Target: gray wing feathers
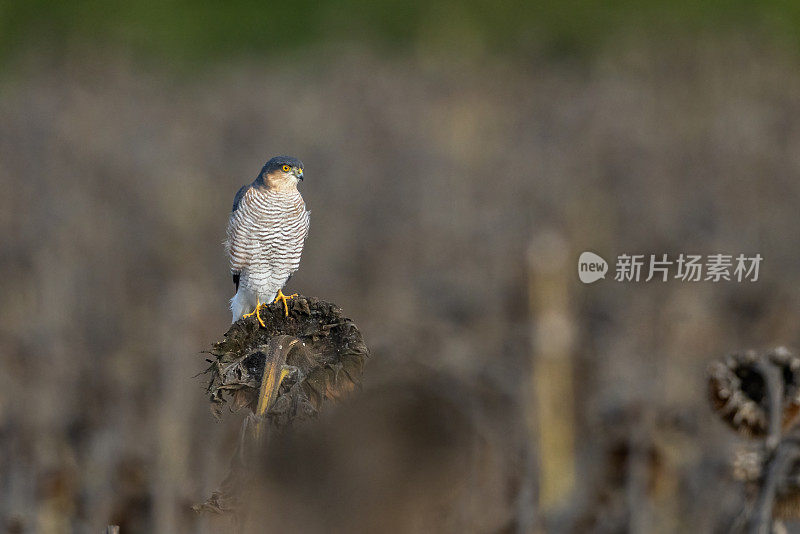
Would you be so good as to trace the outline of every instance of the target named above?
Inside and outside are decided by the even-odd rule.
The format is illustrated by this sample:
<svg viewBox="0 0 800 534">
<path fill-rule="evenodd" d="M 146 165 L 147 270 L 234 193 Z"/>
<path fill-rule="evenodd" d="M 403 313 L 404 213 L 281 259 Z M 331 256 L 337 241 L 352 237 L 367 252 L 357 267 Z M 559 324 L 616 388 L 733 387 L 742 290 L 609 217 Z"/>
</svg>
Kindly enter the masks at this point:
<svg viewBox="0 0 800 534">
<path fill-rule="evenodd" d="M 232 212 L 236 211 L 242 198 L 245 194 L 247 190 L 251 187 L 252 184 L 248 185 L 245 185 L 241 187 L 235 195 L 233 203 Z"/>
<path fill-rule="evenodd" d="M 228 225 L 226 243 L 225 243 L 228 253 L 231 254 L 233 249 L 236 231 L 235 230 L 235 213 L 247 191 L 252 187 L 252 183 L 241 187 L 237 192 L 234 198 L 231 214 Z M 233 260 L 231 263 L 231 272 L 233 277 L 233 281 L 238 291 L 239 279 L 241 270 L 239 266 L 235 266 Z"/>
</svg>

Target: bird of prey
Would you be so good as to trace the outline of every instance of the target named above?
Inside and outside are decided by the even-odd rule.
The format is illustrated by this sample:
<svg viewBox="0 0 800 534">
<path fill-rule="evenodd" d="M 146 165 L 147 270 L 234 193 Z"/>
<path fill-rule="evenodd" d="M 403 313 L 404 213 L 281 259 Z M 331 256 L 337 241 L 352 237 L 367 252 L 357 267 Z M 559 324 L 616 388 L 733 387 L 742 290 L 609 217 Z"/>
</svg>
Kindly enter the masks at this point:
<svg viewBox="0 0 800 534">
<path fill-rule="evenodd" d="M 261 325 L 265 326 L 259 312 L 261 306 L 271 302 L 281 300 L 288 317 L 288 307 L 286 301 L 296 295 L 284 296 L 282 289 L 292 274 L 298 269 L 302 250 L 309 228 L 309 212 L 297 187 L 298 182 L 303 180 L 303 163 L 296 158 L 287 156 L 277 156 L 267 161 L 256 179 L 250 184 L 244 186 L 236 193 L 227 229 L 226 248 L 230 257 L 230 267 L 236 292 L 230 303 L 234 322 L 240 318 L 255 315 Z"/>
</svg>

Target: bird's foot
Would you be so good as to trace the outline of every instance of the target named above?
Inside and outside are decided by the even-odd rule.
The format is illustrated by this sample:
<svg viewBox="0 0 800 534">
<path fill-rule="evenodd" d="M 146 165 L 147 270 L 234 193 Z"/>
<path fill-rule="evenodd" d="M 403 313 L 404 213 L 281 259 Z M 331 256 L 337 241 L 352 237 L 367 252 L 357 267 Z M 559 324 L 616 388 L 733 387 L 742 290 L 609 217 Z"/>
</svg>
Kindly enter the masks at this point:
<svg viewBox="0 0 800 534">
<path fill-rule="evenodd" d="M 297 297 L 298 295 L 297 293 L 293 294 L 287 296 L 283 294 L 282 290 L 280 290 L 272 303 L 280 301 L 279 300 L 283 302 L 286 318 L 289 315 L 288 310 L 287 300 Z"/>
<path fill-rule="evenodd" d="M 260 303 L 260 300 L 257 300 L 257 305 L 254 311 L 250 313 L 245 314 L 241 317 L 245 318 L 252 317 L 254 314 L 262 327 L 266 327 L 265 323 L 264 322 L 260 316 L 260 309 L 264 304 Z"/>
</svg>

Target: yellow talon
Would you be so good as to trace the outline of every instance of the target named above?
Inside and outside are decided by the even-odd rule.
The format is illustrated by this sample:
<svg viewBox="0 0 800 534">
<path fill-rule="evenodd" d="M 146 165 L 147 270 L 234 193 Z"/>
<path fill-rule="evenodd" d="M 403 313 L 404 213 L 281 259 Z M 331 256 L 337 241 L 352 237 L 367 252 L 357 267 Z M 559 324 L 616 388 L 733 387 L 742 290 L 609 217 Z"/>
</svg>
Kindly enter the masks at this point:
<svg viewBox="0 0 800 534">
<path fill-rule="evenodd" d="M 288 309 L 287 300 L 297 297 L 298 295 L 297 293 L 285 296 L 280 289 L 273 303 L 281 300 L 283 303 L 285 311 L 285 315 L 287 318 L 289 314 Z"/>
<path fill-rule="evenodd" d="M 260 308 L 262 305 L 258 299 L 257 300 L 257 305 L 254 311 L 250 313 L 246 314 L 243 315 L 243 318 L 252 317 L 250 316 L 256 315 L 256 317 L 258 321 L 262 327 L 266 327 L 266 326 L 263 320 L 261 319 L 260 314 Z"/>
</svg>

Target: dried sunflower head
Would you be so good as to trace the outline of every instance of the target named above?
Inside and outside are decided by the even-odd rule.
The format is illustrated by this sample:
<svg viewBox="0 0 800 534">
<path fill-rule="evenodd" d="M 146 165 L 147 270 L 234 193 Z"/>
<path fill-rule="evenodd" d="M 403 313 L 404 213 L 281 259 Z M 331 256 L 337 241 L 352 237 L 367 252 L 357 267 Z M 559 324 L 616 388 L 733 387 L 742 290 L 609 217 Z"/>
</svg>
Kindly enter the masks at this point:
<svg viewBox="0 0 800 534">
<path fill-rule="evenodd" d="M 776 487 L 773 509 L 773 516 L 777 519 L 800 519 L 800 458 L 796 458 L 789 465 L 786 471 L 780 478 Z M 743 448 L 736 451 L 733 461 L 733 475 L 735 479 L 745 483 L 750 490 L 755 495 L 763 481 L 773 457 L 762 449 Z"/>
<path fill-rule="evenodd" d="M 268 326 L 262 328 L 256 318 L 242 319 L 233 324 L 220 341 L 214 344 L 209 352 L 213 357 L 206 372 L 210 375 L 208 390 L 215 415 L 220 415 L 222 407 L 229 401 L 233 410 L 247 406 L 253 409 L 264 370 L 270 341 L 280 336 L 289 336 L 300 341 L 303 349 L 288 352 L 285 363 L 299 371 L 282 381 L 277 397 L 269 412 L 271 423 L 277 427 L 285 427 L 293 421 L 313 417 L 321 408 L 324 402 L 339 399 L 357 387 L 360 382 L 364 364 L 370 353 L 358 328 L 339 307 L 314 297 L 299 296 L 293 299 L 286 315 L 280 302 L 262 307 L 261 316 Z"/>
<path fill-rule="evenodd" d="M 742 448 L 735 451 L 732 463 L 732 472 L 734 479 L 746 483 L 756 483 L 760 481 L 763 476 L 765 460 L 765 454 L 761 449 Z"/>
<path fill-rule="evenodd" d="M 769 423 L 769 401 L 767 387 L 767 379 L 764 375 L 764 365 L 773 365 L 779 369 L 783 388 L 782 409 L 782 425 L 785 429 L 794 422 L 800 412 L 800 360 L 785 348 L 780 347 L 762 356 L 753 351 L 730 355 L 723 360 L 714 362 L 710 365 L 708 382 L 711 404 L 717 414 L 733 428 L 747 437 L 761 438 L 767 435 Z"/>
</svg>

